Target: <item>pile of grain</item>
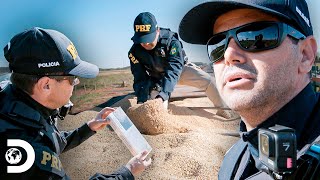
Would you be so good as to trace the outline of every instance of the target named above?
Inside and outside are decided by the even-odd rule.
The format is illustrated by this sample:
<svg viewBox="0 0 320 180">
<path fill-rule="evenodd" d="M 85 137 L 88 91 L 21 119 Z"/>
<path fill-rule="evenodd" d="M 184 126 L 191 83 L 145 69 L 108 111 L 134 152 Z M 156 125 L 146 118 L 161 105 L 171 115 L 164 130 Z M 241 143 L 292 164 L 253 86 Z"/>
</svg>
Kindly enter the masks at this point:
<svg viewBox="0 0 320 180">
<path fill-rule="evenodd" d="M 162 104 L 156 101 L 149 101 L 141 105 L 136 105 L 136 99 L 130 96 L 113 105 L 115 107 L 122 107 L 136 126 L 140 130 L 153 149 L 150 155 L 153 160 L 153 164 L 136 179 L 217 179 L 217 174 L 222 160 L 225 153 L 238 138 L 237 137 L 227 136 L 224 134 L 237 132 L 239 121 L 224 121 L 215 115 L 216 110 L 208 108 L 191 108 L 194 107 L 211 107 L 211 102 L 206 98 L 191 98 L 180 101 L 170 102 L 168 111 L 162 110 Z M 124 164 L 132 157 L 130 153 L 114 132 L 107 129 L 102 130 L 79 146 L 63 154 L 61 158 L 64 167 L 68 175 L 73 179 L 87 179 L 96 172 L 103 173 L 111 173 L 119 167 Z M 59 125 L 61 129 L 72 129 L 78 127 L 90 119 L 95 117 L 97 111 L 86 111 L 74 116 L 69 116 L 62 122 Z"/>
<path fill-rule="evenodd" d="M 188 131 L 188 129 L 178 125 L 177 121 L 171 120 L 170 115 L 167 110 L 163 108 L 161 101 L 157 100 L 150 100 L 141 105 L 138 105 L 131 107 L 127 110 L 127 113 L 130 118 L 131 119 L 142 134 L 153 135 L 161 134 L 166 133 L 183 133 Z"/>
</svg>

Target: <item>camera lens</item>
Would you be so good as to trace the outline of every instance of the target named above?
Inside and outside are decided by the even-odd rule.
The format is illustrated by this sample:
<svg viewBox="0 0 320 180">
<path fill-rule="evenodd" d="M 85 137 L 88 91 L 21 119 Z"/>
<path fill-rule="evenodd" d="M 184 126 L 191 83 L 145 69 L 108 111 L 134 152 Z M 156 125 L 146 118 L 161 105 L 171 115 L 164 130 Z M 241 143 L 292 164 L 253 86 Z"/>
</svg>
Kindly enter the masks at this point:
<svg viewBox="0 0 320 180">
<path fill-rule="evenodd" d="M 264 134 L 261 134 L 260 139 L 260 144 L 261 152 L 267 156 L 269 156 L 269 139 L 268 135 Z"/>
</svg>

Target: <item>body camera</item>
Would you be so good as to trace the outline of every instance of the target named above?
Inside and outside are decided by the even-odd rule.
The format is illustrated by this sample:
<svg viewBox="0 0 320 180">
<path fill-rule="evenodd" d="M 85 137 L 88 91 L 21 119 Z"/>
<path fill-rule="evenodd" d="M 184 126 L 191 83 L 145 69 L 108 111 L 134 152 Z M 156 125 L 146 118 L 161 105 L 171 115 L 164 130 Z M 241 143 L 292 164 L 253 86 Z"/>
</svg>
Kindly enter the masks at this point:
<svg viewBox="0 0 320 180">
<path fill-rule="evenodd" d="M 270 129 L 265 129 L 261 128 L 258 132 L 259 152 L 259 158 L 262 163 L 269 168 L 269 170 L 279 174 L 289 174 L 293 172 L 296 167 L 297 148 L 296 141 L 296 137 L 294 129 L 279 125 L 274 126 L 269 128 Z"/>
</svg>

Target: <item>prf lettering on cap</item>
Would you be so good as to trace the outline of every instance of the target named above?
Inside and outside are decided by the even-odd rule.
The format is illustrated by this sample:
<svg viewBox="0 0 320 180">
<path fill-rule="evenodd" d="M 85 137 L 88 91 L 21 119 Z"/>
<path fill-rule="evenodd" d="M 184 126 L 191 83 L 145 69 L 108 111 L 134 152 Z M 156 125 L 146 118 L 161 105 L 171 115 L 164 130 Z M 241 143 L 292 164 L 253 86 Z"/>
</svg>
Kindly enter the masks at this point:
<svg viewBox="0 0 320 180">
<path fill-rule="evenodd" d="M 47 165 L 47 162 L 50 161 L 51 161 L 51 167 L 56 169 L 60 171 L 61 171 L 62 167 L 61 161 L 60 161 L 58 157 L 54 156 L 54 155 L 49 153 L 45 151 L 42 151 L 43 157 L 41 163 L 41 164 L 46 165 Z"/>
<path fill-rule="evenodd" d="M 136 32 L 149 32 L 151 27 L 151 25 L 135 25 L 135 28 Z"/>
<path fill-rule="evenodd" d="M 77 51 L 74 45 L 71 43 L 67 48 L 68 51 L 71 55 L 73 60 L 75 60 L 75 59 L 78 55 Z"/>
</svg>

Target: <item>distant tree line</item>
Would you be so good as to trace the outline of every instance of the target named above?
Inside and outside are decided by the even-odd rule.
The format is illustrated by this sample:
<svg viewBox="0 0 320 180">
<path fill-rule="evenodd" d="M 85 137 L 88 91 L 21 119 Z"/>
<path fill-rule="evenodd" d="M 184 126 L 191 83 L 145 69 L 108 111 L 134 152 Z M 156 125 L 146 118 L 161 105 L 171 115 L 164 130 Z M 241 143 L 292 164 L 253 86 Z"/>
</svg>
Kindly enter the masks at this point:
<svg viewBox="0 0 320 180">
<path fill-rule="evenodd" d="M 125 66 L 127 67 L 112 68 L 99 68 L 100 71 L 104 71 L 113 70 L 125 70 L 130 69 L 130 66 Z"/>
<path fill-rule="evenodd" d="M 130 71 L 124 71 L 123 73 L 119 74 L 118 74 L 98 75 L 97 77 L 92 79 L 80 78 L 80 84 L 76 86 L 75 87 L 75 91 L 83 89 L 85 92 L 93 90 L 101 89 L 105 89 L 105 90 L 111 87 L 113 88 L 117 88 L 132 87 L 133 81 L 133 77 Z"/>
</svg>

